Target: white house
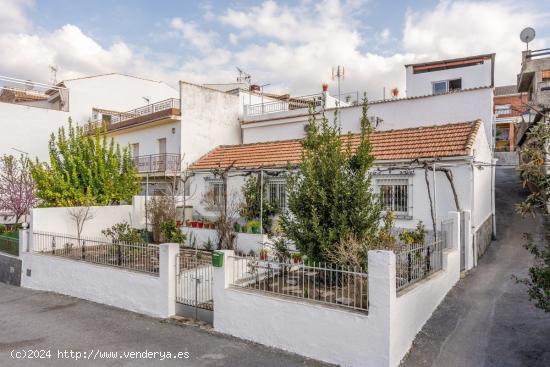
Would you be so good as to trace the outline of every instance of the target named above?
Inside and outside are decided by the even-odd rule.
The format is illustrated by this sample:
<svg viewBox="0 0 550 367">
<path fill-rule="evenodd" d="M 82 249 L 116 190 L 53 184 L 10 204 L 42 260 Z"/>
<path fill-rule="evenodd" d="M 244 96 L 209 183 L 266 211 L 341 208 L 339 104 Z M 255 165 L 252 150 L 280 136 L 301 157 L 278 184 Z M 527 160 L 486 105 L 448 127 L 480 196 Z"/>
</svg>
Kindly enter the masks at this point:
<svg viewBox="0 0 550 367">
<path fill-rule="evenodd" d="M 396 214 L 396 226 L 400 228 L 414 228 L 420 220 L 425 224 L 427 229 L 433 229 L 433 221 L 439 231 L 440 215 L 449 211 L 461 211 L 466 213 L 466 231 L 472 230 L 473 235 L 465 234 L 466 246 L 463 268 L 470 269 L 491 240 L 493 217 L 491 188 L 493 176 L 491 151 L 481 121 L 477 121 L 393 130 L 375 131 L 372 136 L 375 169 L 371 172 L 376 190 L 380 195 L 383 205 Z M 296 166 L 301 158 L 300 139 L 219 146 L 190 166 L 193 173 L 191 188 L 195 194 L 190 201 L 196 217 L 208 218 L 216 215 L 212 209 L 204 205 L 204 193 L 213 192 L 221 201 L 225 191 L 223 181 L 213 172 L 232 166 L 227 183 L 231 201 L 240 200 L 241 190 L 247 172 L 261 173 L 267 182 L 269 199 L 283 206 L 287 203 L 284 174 L 289 166 Z M 450 171 L 449 176 L 443 171 Z"/>
<path fill-rule="evenodd" d="M 0 77 L 0 81 L 3 85 L 0 89 L 0 126 L 5 133 L 0 136 L 0 154 L 17 154 L 17 150 L 28 153 L 30 157 L 44 160 L 48 158 L 48 141 L 51 133 L 56 132 L 59 127 L 66 125 L 69 116 L 76 123 L 83 124 L 94 119 L 93 107 L 98 107 L 118 111 L 127 111 L 154 101 L 158 101 L 178 97 L 178 91 L 162 82 L 120 74 L 113 73 L 65 80 L 55 85 L 50 85 L 6 77 Z"/>
</svg>

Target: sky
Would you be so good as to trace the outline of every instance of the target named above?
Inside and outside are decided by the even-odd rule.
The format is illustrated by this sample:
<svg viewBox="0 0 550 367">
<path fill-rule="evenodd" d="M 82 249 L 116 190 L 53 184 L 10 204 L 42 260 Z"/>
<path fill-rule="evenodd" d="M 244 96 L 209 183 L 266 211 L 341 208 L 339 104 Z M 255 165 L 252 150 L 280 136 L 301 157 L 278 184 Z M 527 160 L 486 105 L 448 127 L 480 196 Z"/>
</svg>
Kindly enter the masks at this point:
<svg viewBox="0 0 550 367">
<path fill-rule="evenodd" d="M 550 47 L 550 0 L 497 0 L 485 1 L 463 0 L 392 0 L 213 1 L 113 0 L 94 1 L 44 0 L 0 0 L 0 75 L 43 82 L 51 82 L 50 64 L 58 68 L 57 80 L 114 72 L 123 73 L 166 82 L 175 87 L 179 79 L 196 83 L 230 83 L 237 79 L 237 66 L 252 75 L 252 83 L 267 84 L 266 92 L 289 92 L 296 95 L 320 92 L 322 83 L 328 83 L 333 92 L 337 84 L 331 77 L 331 69 L 339 64 L 345 67 L 345 78 L 342 82 L 342 92 L 366 91 L 371 99 L 381 98 L 384 86 L 387 90 L 396 87 L 404 91 L 405 73 L 404 64 L 496 52 L 496 85 L 513 84 L 520 67 L 521 51 L 526 47 L 519 39 L 520 30 L 527 26 L 534 27 L 538 35 L 530 47 L 534 49 Z"/>
</svg>

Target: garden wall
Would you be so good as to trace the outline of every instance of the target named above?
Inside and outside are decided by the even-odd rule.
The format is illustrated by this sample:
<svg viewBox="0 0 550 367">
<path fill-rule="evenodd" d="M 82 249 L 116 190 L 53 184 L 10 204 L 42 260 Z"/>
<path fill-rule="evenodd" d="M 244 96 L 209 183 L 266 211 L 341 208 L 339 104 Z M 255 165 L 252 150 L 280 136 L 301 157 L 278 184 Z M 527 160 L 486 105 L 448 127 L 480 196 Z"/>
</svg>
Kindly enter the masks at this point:
<svg viewBox="0 0 550 367">
<path fill-rule="evenodd" d="M 11 255 L 5 254 L 0 252 L 0 282 L 12 285 L 20 286 L 21 280 L 21 259 Z"/>
<path fill-rule="evenodd" d="M 396 264 L 395 253 L 388 251 L 368 251 L 368 279 L 369 307 L 368 314 L 327 305 L 232 286 L 234 265 L 231 251 L 224 251 L 224 267 L 214 269 L 214 301 L 216 308 L 214 315 L 214 330 L 331 363 L 347 366 L 397 366 L 408 351 L 416 335 L 460 276 L 459 213 L 450 213 L 455 219 L 453 247 L 443 252 L 443 269 L 409 287 L 396 295 Z"/>
<path fill-rule="evenodd" d="M 52 208 L 35 208 L 31 210 L 31 231 L 51 232 L 77 235 L 76 226 L 74 221 L 69 214 L 69 210 L 75 210 L 79 208 L 54 207 Z M 90 207 L 90 212 L 94 217 L 87 221 L 83 228 L 82 236 L 90 236 L 95 237 L 102 236 L 101 231 L 117 223 L 125 221 L 130 223 L 133 215 L 133 205 L 118 205 L 116 206 L 96 206 Z"/>
<path fill-rule="evenodd" d="M 237 233 L 236 247 L 236 251 L 246 254 L 253 250 L 257 255 L 260 249 L 269 241 L 267 235 L 254 234 L 250 233 Z M 218 239 L 216 230 L 212 229 L 185 227 L 181 229 L 186 236 L 186 246 L 192 247 L 191 238 L 194 237 L 196 241 L 196 244 L 199 249 L 204 249 L 207 241 L 210 240 L 215 249 Z"/>
<path fill-rule="evenodd" d="M 156 317 L 166 318 L 175 314 L 175 285 L 176 257 L 180 247 L 176 244 L 160 244 L 159 275 L 147 274 L 114 267 L 93 264 L 50 255 L 40 254 L 33 252 L 32 236 L 28 236 L 30 252 L 22 250 L 21 255 L 23 273 L 21 283 L 22 287 L 54 292 L 84 299 Z M 26 244 L 20 243 L 20 249 L 27 249 Z M 21 242 L 28 237 L 23 235 Z"/>
</svg>

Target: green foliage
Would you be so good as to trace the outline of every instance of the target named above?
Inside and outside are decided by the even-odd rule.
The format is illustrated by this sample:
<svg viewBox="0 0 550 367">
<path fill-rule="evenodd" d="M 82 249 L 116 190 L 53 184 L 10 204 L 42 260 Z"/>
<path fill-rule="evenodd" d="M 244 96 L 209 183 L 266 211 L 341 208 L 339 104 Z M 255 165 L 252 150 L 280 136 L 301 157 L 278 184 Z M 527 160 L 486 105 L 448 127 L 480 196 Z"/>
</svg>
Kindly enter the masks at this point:
<svg viewBox="0 0 550 367">
<path fill-rule="evenodd" d="M 79 126 L 74 127 L 70 119 L 67 129 L 60 127 L 57 136 L 52 133 L 49 144 L 49 150 L 50 164 L 37 162 L 31 164 L 31 173 L 36 184 L 37 196 L 41 201 L 42 206 L 53 207 L 66 206 L 70 207 L 75 206 L 110 205 L 131 201 L 132 197 L 139 192 L 140 184 L 128 147 L 122 148 L 112 140 L 107 139 L 106 130 L 101 131 L 96 127 L 94 135 L 86 135 L 83 128 Z"/>
<path fill-rule="evenodd" d="M 342 136 L 335 112 L 334 122 L 330 124 L 324 113 L 319 122 L 312 112 L 306 131 L 306 137 L 302 142 L 302 160 L 297 173 L 290 175 L 287 180 L 288 198 L 288 211 L 281 216 L 281 227 L 286 236 L 295 242 L 298 249 L 312 261 L 326 261 L 326 254 L 334 252 L 339 242 L 351 235 L 361 239 L 368 239 L 364 243 L 375 242 L 383 217 L 380 204 L 371 187 L 371 179 L 368 172 L 373 163 L 370 138 L 372 128 L 368 119 L 368 105 L 365 97 L 363 105 L 360 136 L 352 149 L 352 138 L 350 134 Z"/>
<path fill-rule="evenodd" d="M 210 237 L 206 240 L 208 241 L 203 242 L 203 246 L 204 250 L 208 251 L 212 251 L 214 247 L 213 243 Z"/>
<path fill-rule="evenodd" d="M 261 195 L 260 183 L 261 181 L 257 175 L 252 175 L 247 178 L 242 188 L 243 202 L 240 212 L 241 216 L 248 220 L 256 220 L 260 218 L 260 211 L 263 211 L 262 219 L 264 232 L 269 232 L 271 225 L 272 216 L 280 212 L 279 208 L 269 200 L 269 196 L 267 190 L 267 181 L 264 176 L 263 185 L 263 198 Z M 263 201 L 263 205 L 259 204 Z"/>
<path fill-rule="evenodd" d="M 523 215 L 542 213 L 548 218 L 550 214 L 548 204 L 550 196 L 550 177 L 545 166 L 548 160 L 547 154 L 550 137 L 550 126 L 546 123 L 539 123 L 532 128 L 524 145 L 521 149 L 521 160 L 518 168 L 524 187 L 529 187 L 530 193 L 524 201 L 517 205 L 517 211 Z M 535 302 L 535 306 L 550 313 L 550 240 L 548 234 L 542 244 L 538 245 L 534 242 L 531 234 L 525 234 L 526 240 L 525 248 L 535 257 L 535 263 L 529 270 L 529 277 L 517 280 L 528 286 L 528 295 L 530 300 Z"/>
<path fill-rule="evenodd" d="M 163 241 L 162 234 L 162 230 L 161 226 L 169 222 L 174 222 L 175 227 L 176 213 L 176 206 L 173 197 L 167 196 L 154 196 L 146 204 L 148 220 L 152 227 L 153 237 L 153 242 L 158 243 Z"/>
<path fill-rule="evenodd" d="M 248 227 L 245 223 L 244 226 L 243 224 L 241 228 L 242 232 L 243 233 L 248 233 Z"/>
<path fill-rule="evenodd" d="M 175 220 L 170 220 L 160 224 L 160 230 L 161 236 L 160 240 L 163 242 L 177 243 L 181 245 L 185 243 L 186 236 L 177 226 Z"/>
<path fill-rule="evenodd" d="M 283 262 L 291 257 L 290 253 L 287 239 L 283 237 L 278 237 L 280 238 L 273 239 L 271 246 L 273 252 L 275 257 L 279 262 Z"/>
<path fill-rule="evenodd" d="M 7 229 L 5 225 L 4 224 L 0 224 L 0 234 L 4 233 L 4 231 L 5 233 Z"/>
<path fill-rule="evenodd" d="M 102 234 L 109 238 L 116 243 L 120 242 L 127 243 L 143 243 L 143 239 L 140 231 L 131 227 L 129 223 L 125 222 L 117 223 L 112 226 L 112 227 L 102 230 Z"/>
<path fill-rule="evenodd" d="M 399 239 L 408 245 L 417 244 L 425 244 L 425 225 L 420 220 L 414 230 L 406 230 L 402 231 L 399 235 Z"/>
</svg>

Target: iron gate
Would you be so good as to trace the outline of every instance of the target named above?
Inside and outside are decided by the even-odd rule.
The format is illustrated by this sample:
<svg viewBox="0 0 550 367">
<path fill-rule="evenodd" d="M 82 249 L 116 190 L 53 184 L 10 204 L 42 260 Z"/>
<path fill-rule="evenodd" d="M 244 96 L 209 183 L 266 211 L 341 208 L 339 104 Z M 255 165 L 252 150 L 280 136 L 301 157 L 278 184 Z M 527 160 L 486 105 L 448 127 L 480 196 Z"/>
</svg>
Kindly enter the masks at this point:
<svg viewBox="0 0 550 367">
<path fill-rule="evenodd" d="M 213 269 L 211 261 L 211 253 L 205 251 L 183 250 L 177 255 L 176 288 L 176 302 L 195 308 L 195 317 L 197 314 L 198 309 L 213 311 L 213 295 L 212 291 L 213 275 Z"/>
</svg>

